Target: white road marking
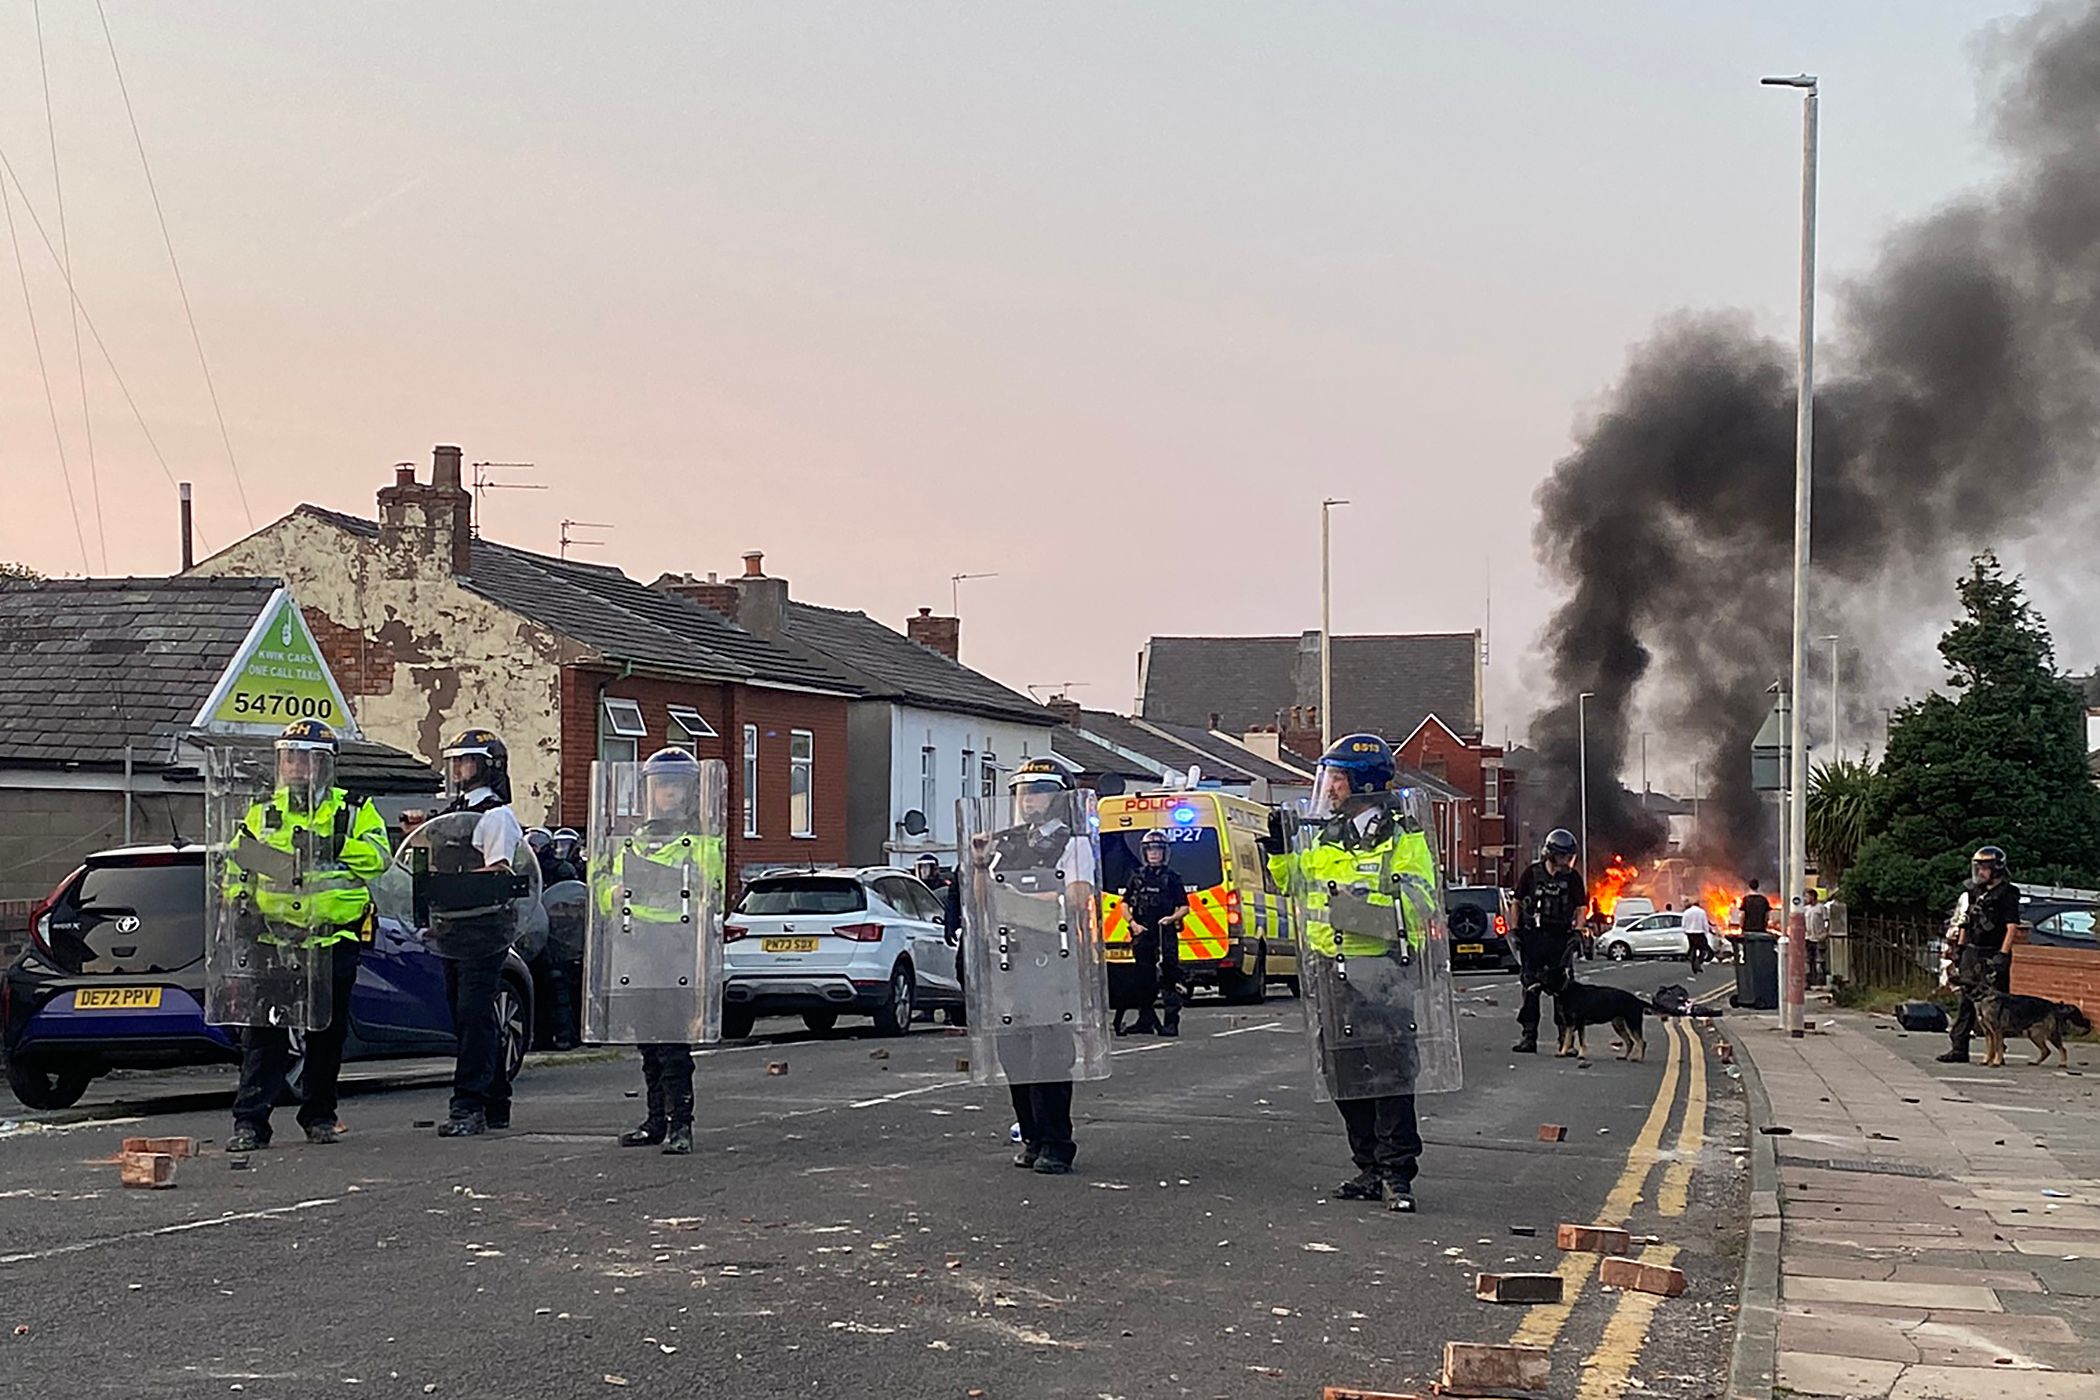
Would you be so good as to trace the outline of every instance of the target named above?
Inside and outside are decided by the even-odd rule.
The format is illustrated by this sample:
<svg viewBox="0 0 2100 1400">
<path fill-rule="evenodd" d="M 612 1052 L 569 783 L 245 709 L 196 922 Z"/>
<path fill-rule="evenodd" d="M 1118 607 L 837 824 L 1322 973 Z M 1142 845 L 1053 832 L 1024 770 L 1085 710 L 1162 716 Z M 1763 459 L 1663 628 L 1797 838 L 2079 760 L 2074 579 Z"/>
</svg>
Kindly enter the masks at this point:
<svg viewBox="0 0 2100 1400">
<path fill-rule="evenodd" d="M 958 1079 L 951 1082 L 941 1082 L 898 1091 L 874 1098 L 852 1102 L 846 1105 L 850 1109 L 865 1109 L 898 1100 L 931 1092 L 936 1092 L 959 1087 L 969 1087 L 973 1081 L 966 1079 Z M 819 1109 L 811 1112 L 825 1111 Z"/>
<path fill-rule="evenodd" d="M 111 1245 L 248 1221 L 276 1218 L 307 1210 L 338 1203 L 341 1198 L 322 1198 L 300 1202 L 289 1206 L 226 1215 L 94 1239 L 78 1241 L 49 1249 L 0 1256 L 0 1266 L 34 1261 L 91 1250 Z"/>
<path fill-rule="evenodd" d="M 1155 1044 L 1120 1048 L 1110 1052 L 1112 1057 L 1174 1049 L 1179 1042 L 1175 1040 L 1168 1040 Z"/>
<path fill-rule="evenodd" d="M 1282 1028 L 1283 1023 L 1279 1021 L 1271 1021 L 1253 1025 L 1240 1027 L 1218 1032 L 1211 1033 L 1211 1038 L 1223 1038 L 1258 1031 L 1264 1031 Z"/>
</svg>

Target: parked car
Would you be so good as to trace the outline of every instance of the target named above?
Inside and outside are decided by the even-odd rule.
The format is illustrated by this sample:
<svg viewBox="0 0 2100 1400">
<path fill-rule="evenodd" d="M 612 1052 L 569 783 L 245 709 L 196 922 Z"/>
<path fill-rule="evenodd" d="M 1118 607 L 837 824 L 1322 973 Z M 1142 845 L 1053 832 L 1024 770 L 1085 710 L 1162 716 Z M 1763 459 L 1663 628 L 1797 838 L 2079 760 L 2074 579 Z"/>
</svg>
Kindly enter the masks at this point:
<svg viewBox="0 0 2100 1400">
<path fill-rule="evenodd" d="M 205 849 L 202 845 L 122 847 L 92 855 L 31 911 L 29 948 L 0 976 L 0 1040 L 10 1088 L 27 1107 L 43 1112 L 77 1103 L 93 1079 L 115 1068 L 156 1068 L 238 1061 L 238 1031 L 204 1021 Z M 353 995 L 345 1060 L 452 1054 L 455 1049 L 442 963 L 415 930 L 381 917 L 372 944 L 365 949 Z M 515 1078 L 525 1058 L 533 1020 L 533 982 L 524 962 L 512 952 L 498 994 L 507 1074 Z M 291 1076 L 295 1094 L 301 1076 L 296 1062 Z"/>
<path fill-rule="evenodd" d="M 1683 913 L 1672 911 L 1644 915 L 1622 923 L 1617 922 L 1599 938 L 1597 951 L 1617 962 L 1636 957 L 1689 957 L 1690 941 L 1683 927 Z"/>
<path fill-rule="evenodd" d="M 724 930 L 727 977 L 724 992 L 724 1035 L 735 1039 L 750 1035 L 757 1016 L 799 1014 L 809 1030 L 830 1031 L 842 1014 L 867 1015 L 884 1035 L 907 1034 L 916 1010 L 962 1005 L 962 987 L 955 973 L 955 946 L 943 929 L 943 901 L 914 876 L 892 867 L 781 872 L 759 877 L 746 888 Z"/>
<path fill-rule="evenodd" d="M 1447 920 L 1453 966 L 1516 967 L 1518 959 L 1510 940 L 1512 905 L 1510 893 L 1497 886 L 1453 886 L 1446 889 Z"/>
</svg>

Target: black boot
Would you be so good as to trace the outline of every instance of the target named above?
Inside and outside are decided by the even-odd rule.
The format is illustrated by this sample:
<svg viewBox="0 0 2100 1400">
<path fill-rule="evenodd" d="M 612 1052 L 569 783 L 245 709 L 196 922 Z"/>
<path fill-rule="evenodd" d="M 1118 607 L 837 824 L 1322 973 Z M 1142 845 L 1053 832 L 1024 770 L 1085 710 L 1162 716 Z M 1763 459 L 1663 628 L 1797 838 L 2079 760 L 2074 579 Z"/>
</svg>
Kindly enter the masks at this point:
<svg viewBox="0 0 2100 1400">
<path fill-rule="evenodd" d="M 1024 1142 L 1011 1161 L 1014 1166 L 1023 1169 L 1033 1169 L 1037 1166 L 1041 1150 L 1038 1146 Z"/>
<path fill-rule="evenodd" d="M 1522 1034 L 1518 1042 L 1511 1047 L 1511 1053 L 1532 1054 L 1537 1052 L 1537 1034 L 1535 1030 L 1526 1030 Z"/>
<path fill-rule="evenodd" d="M 693 1150 L 693 1131 L 690 1124 L 678 1124 L 671 1127 L 661 1149 L 665 1155 L 689 1155 Z"/>
<path fill-rule="evenodd" d="M 1375 1170 L 1365 1169 L 1355 1177 L 1340 1184 L 1332 1193 L 1333 1199 L 1359 1201 L 1375 1201 L 1381 1198 L 1383 1187 L 1383 1178 Z"/>
<path fill-rule="evenodd" d="M 1417 1208 L 1410 1184 L 1396 1179 L 1388 1178 L 1384 1184 L 1384 1197 L 1389 1210 L 1398 1213 L 1413 1213 Z"/>
<path fill-rule="evenodd" d="M 666 1140 L 666 1125 L 660 1120 L 650 1120 L 620 1136 L 617 1140 L 622 1147 L 658 1146 Z"/>
<path fill-rule="evenodd" d="M 437 1128 L 437 1136 L 447 1138 L 481 1135 L 487 1131 L 488 1125 L 484 1113 L 478 1110 L 452 1116 Z"/>
<path fill-rule="evenodd" d="M 1957 1050 L 1952 1049 L 1935 1057 L 1936 1062 L 1952 1064 L 1965 1064 L 1969 1062 L 1969 1054 L 1965 1048 Z"/>
</svg>

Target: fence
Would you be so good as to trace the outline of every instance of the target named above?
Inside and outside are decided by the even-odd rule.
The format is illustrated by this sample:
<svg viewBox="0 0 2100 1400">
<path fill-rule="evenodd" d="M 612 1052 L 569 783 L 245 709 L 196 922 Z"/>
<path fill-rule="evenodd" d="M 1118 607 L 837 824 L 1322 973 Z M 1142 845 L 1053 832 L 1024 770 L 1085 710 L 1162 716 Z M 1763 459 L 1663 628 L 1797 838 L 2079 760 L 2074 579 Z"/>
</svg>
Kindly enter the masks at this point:
<svg viewBox="0 0 2100 1400">
<path fill-rule="evenodd" d="M 1926 991 L 1937 984 L 1945 926 L 1931 919 L 1860 915 L 1849 917 L 1843 932 L 1834 931 L 1828 942 L 1831 974 L 1855 985 Z"/>
</svg>

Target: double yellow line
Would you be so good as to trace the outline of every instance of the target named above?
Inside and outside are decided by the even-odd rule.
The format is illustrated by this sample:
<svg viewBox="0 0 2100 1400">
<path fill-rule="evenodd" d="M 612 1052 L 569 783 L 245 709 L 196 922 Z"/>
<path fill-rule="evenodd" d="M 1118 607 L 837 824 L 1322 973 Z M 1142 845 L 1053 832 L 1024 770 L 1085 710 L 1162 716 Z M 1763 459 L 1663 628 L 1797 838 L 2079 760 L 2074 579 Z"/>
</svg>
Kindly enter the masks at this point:
<svg viewBox="0 0 2100 1400">
<path fill-rule="evenodd" d="M 1670 1056 L 1647 1117 L 1628 1152 L 1627 1161 L 1596 1218 L 1598 1224 L 1620 1228 L 1630 1217 L 1661 1154 L 1661 1143 L 1685 1067 L 1689 1065 L 1689 1097 L 1671 1162 L 1658 1193 L 1657 1210 L 1666 1219 L 1680 1218 L 1686 1209 L 1691 1178 L 1704 1143 L 1707 1092 L 1704 1044 L 1672 1018 L 1665 1021 Z M 1577 1394 L 1580 1400 L 1615 1400 L 1624 1393 L 1661 1297 L 1630 1291 L 1621 1294 L 1596 1349 L 1585 1359 Z M 1534 1306 L 1512 1334 L 1511 1342 L 1552 1348 L 1597 1268 L 1598 1256 L 1587 1253 L 1565 1254 L 1557 1271 L 1564 1280 L 1562 1303 Z M 1680 1253 L 1677 1245 L 1658 1244 L 1645 1247 L 1638 1259 L 1643 1263 L 1669 1266 Z"/>
</svg>

